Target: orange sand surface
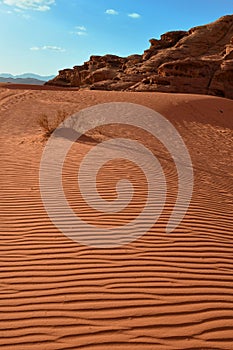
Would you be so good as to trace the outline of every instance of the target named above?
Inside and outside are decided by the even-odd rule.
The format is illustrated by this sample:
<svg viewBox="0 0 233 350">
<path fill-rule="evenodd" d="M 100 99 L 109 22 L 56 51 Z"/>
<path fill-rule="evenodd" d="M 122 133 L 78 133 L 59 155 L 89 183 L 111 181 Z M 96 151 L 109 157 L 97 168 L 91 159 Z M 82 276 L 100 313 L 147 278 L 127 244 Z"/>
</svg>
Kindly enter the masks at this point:
<svg viewBox="0 0 233 350">
<path fill-rule="evenodd" d="M 232 152 L 233 130 L 233 101 L 216 97 L 179 94 L 139 93 L 88 91 L 48 91 L 42 88 L 19 87 L 11 88 L 1 86 L 0 91 L 0 240 L 0 350 L 69 350 L 73 349 L 98 350 L 202 350 L 233 349 L 233 159 Z M 189 149 L 194 169 L 194 192 L 190 206 L 183 221 L 173 233 L 166 234 L 164 224 L 171 211 L 177 192 L 177 176 L 171 157 L 163 147 L 142 133 L 137 136 L 139 140 L 152 149 L 162 165 L 167 179 L 169 192 L 165 209 L 160 219 L 149 232 L 133 243 L 117 248 L 99 249 L 81 245 L 64 236 L 50 221 L 42 203 L 39 187 L 39 165 L 45 142 L 37 122 L 41 112 L 53 116 L 55 111 L 63 110 L 71 114 L 91 105 L 112 101 L 137 103 L 156 110 L 173 123 Z M 76 144 L 76 151 L 71 151 L 64 167 L 64 188 L 71 205 L 93 224 L 106 225 L 110 222 L 115 225 L 131 220 L 134 213 L 138 215 L 145 200 L 145 192 L 143 174 L 128 162 L 123 165 L 111 162 L 98 178 L 98 189 L 107 198 L 114 198 L 116 182 L 119 176 L 131 178 L 136 189 L 134 209 L 130 209 L 119 217 L 98 216 L 87 207 L 78 193 L 76 165 L 93 145 L 85 140 Z M 108 137 L 120 136 L 116 126 L 108 131 Z"/>
</svg>

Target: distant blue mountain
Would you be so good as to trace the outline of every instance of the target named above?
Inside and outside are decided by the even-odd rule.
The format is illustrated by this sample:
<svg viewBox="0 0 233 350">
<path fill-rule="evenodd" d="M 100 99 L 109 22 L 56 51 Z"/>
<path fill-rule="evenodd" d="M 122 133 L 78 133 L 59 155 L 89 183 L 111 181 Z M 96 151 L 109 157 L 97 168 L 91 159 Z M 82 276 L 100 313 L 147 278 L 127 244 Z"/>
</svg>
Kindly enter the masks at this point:
<svg viewBox="0 0 233 350">
<path fill-rule="evenodd" d="M 42 76 L 37 74 L 31 73 L 26 73 L 18 75 L 13 75 L 9 73 L 0 73 L 0 78 L 4 78 L 19 79 L 34 79 L 39 80 L 45 82 L 54 78 L 55 76 L 56 75 L 46 76 Z"/>
</svg>

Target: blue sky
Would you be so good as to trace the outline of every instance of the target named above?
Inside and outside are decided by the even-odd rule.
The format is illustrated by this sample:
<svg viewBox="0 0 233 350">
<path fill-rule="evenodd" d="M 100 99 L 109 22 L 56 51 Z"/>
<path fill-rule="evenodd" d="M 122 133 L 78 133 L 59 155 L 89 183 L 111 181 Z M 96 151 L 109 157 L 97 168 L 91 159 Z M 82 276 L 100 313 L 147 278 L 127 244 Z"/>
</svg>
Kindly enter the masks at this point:
<svg viewBox="0 0 233 350">
<path fill-rule="evenodd" d="M 197 25 L 209 23 L 224 15 L 233 13 L 233 0 L 120 0 L 0 0 L 0 45 L 1 49 L 0 62 L 0 73 L 20 74 L 26 72 L 31 72 L 43 75 L 56 74 L 58 70 L 80 64 L 89 59 L 89 55 L 110 53 L 125 56 L 135 53 L 141 53 L 149 47 L 149 38 L 157 38 L 166 31 L 175 30 L 185 30 Z"/>
</svg>

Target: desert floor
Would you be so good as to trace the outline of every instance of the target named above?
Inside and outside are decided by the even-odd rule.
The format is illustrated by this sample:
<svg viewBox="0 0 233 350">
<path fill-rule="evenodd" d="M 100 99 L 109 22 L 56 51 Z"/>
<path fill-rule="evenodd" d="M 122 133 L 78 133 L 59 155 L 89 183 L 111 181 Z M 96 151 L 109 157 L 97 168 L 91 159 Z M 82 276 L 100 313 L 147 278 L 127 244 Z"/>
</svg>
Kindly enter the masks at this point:
<svg viewBox="0 0 233 350">
<path fill-rule="evenodd" d="M 19 86 L 0 87 L 0 230 L 1 234 L 0 257 L 0 350 L 52 350 L 56 349 L 115 350 L 202 350 L 233 349 L 233 159 L 232 152 L 233 130 L 233 101 L 216 97 L 178 94 L 43 90 Z M 167 179 L 169 191 L 168 202 L 161 217 L 151 230 L 136 241 L 118 248 L 100 249 L 85 246 L 71 240 L 60 232 L 49 219 L 42 202 L 39 187 L 39 166 L 45 142 L 38 121 L 40 114 L 45 113 L 52 118 L 59 109 L 71 114 L 91 105 L 112 101 L 137 103 L 151 108 L 159 112 L 172 122 L 183 138 L 190 152 L 194 169 L 194 192 L 190 206 L 182 223 L 172 234 L 166 234 L 164 224 L 174 204 L 177 192 L 177 176 L 171 157 L 164 148 L 142 133 L 137 136 L 141 142 L 152 149 L 161 162 Z M 99 190 L 107 198 L 115 195 L 115 185 L 119 176 L 129 176 L 135 184 L 137 205 L 120 216 L 99 216 L 84 204 L 76 186 L 76 165 L 94 144 L 84 141 L 77 144 L 76 151 L 71 152 L 64 167 L 64 186 L 68 198 L 75 211 L 79 212 L 94 224 L 116 225 L 131 219 L 134 213 L 138 214 L 145 200 L 145 191 L 141 185 L 143 176 L 139 170 L 133 168 L 133 176 L 130 162 L 118 168 L 113 163 L 99 178 Z M 113 127 L 109 132 L 108 138 L 118 135 L 118 129 Z"/>
</svg>

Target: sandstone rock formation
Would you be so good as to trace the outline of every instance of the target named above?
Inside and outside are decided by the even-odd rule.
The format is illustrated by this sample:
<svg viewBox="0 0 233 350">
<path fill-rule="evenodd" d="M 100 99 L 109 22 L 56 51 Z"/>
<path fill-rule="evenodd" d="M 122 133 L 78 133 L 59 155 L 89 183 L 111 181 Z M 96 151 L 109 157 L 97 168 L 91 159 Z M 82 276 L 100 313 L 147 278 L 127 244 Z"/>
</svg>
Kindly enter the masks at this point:
<svg viewBox="0 0 233 350">
<path fill-rule="evenodd" d="M 187 31 L 175 31 L 166 33 L 161 36 L 160 40 L 154 39 L 150 40 L 151 47 L 141 55 L 133 55 L 126 57 L 119 57 L 114 55 L 96 56 L 91 56 L 89 61 L 80 66 L 76 66 L 72 69 L 67 69 L 59 71 L 59 75 L 45 84 L 52 85 L 85 88 L 100 90 L 154 91 L 167 92 L 178 92 L 206 94 L 221 96 L 233 99 L 233 15 L 229 15 L 221 18 L 215 22 L 207 25 L 195 27 Z"/>
</svg>

